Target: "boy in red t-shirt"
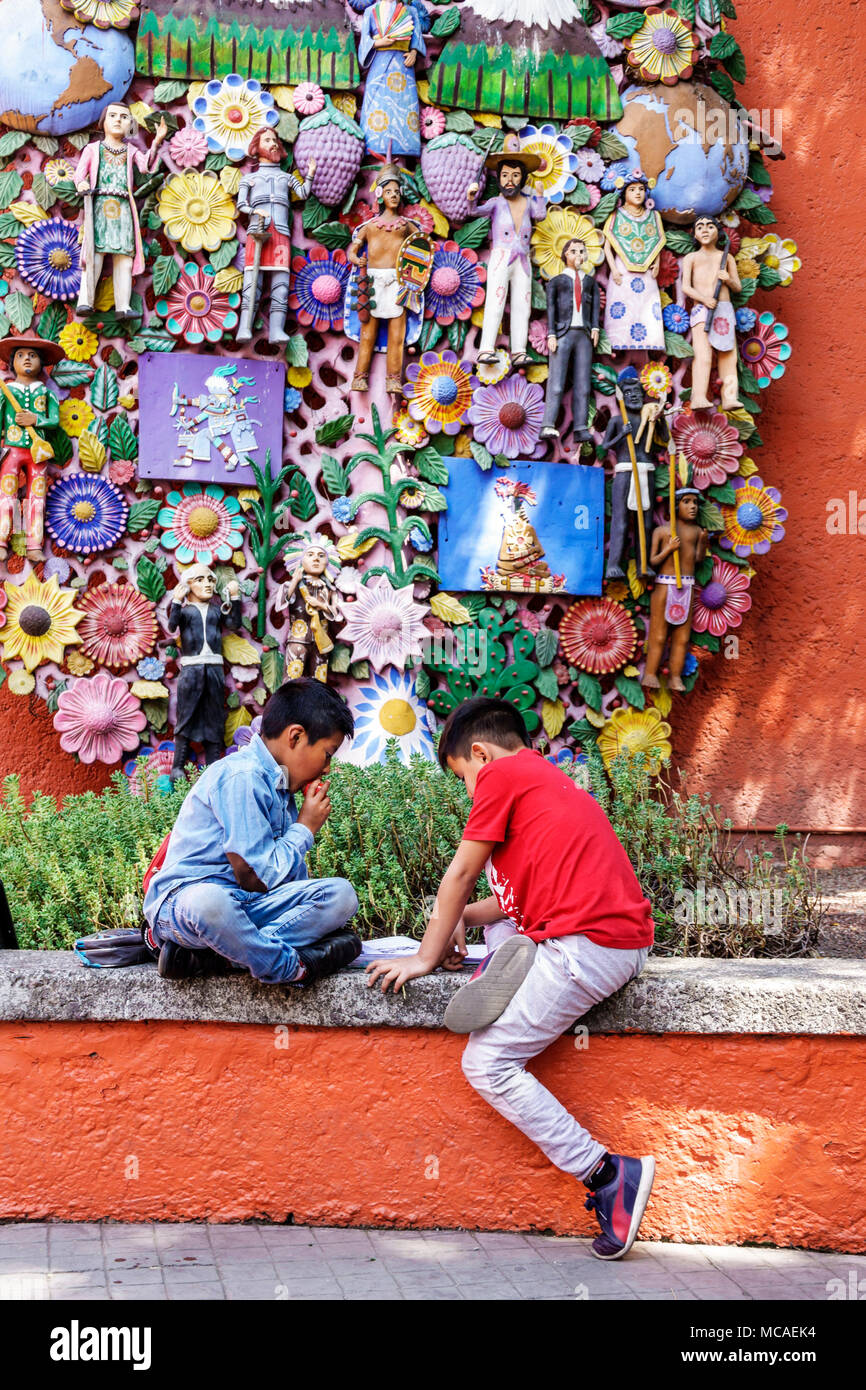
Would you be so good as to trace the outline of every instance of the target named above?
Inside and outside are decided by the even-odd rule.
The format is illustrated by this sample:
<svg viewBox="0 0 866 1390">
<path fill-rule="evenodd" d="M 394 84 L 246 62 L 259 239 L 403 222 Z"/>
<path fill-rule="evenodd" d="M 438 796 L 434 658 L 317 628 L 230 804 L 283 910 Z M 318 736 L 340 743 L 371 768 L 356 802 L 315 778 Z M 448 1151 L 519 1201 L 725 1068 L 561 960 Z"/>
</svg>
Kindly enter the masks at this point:
<svg viewBox="0 0 866 1390">
<path fill-rule="evenodd" d="M 463 1059 L 463 1073 L 480 1094 L 540 1147 L 555 1165 L 581 1179 L 590 1190 L 585 1205 L 595 1210 L 602 1232 L 592 1243 L 593 1253 L 603 1259 L 618 1259 L 632 1247 L 652 1187 L 655 1165 L 652 1157 L 636 1158 L 607 1153 L 524 1066 L 572 1026 L 577 1018 L 640 974 L 653 941 L 651 910 L 625 852 L 600 806 L 558 768 L 531 749 L 520 712 L 504 701 L 480 698 L 463 703 L 446 721 L 439 744 L 439 762 L 462 780 L 473 803 L 462 841 L 440 885 L 431 918 L 416 956 L 368 966 L 369 984 L 381 978 L 383 992 L 445 964 L 458 965 L 465 952 L 465 928 L 483 926 L 491 953 L 449 1004 L 444 1021 L 453 1031 L 471 1034 Z M 469 903 L 484 868 L 496 897 Z"/>
</svg>

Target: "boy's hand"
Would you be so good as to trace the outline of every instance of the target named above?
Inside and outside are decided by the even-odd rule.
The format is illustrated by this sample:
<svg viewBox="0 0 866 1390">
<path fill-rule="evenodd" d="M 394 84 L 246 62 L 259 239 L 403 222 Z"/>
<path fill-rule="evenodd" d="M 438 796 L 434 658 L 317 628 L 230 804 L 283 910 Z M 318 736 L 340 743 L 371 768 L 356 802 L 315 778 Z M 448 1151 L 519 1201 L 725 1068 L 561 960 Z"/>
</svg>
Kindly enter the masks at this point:
<svg viewBox="0 0 866 1390">
<path fill-rule="evenodd" d="M 430 973 L 430 967 L 422 961 L 419 953 L 412 956 L 389 962 L 377 962 L 366 967 L 366 973 L 369 977 L 366 984 L 370 987 L 381 978 L 382 982 L 381 988 L 383 993 L 387 992 L 389 985 L 393 985 L 394 994 L 410 979 Z"/>
<path fill-rule="evenodd" d="M 298 823 L 303 825 L 315 835 L 327 819 L 331 811 L 331 804 L 329 798 L 329 781 L 323 781 L 319 780 L 309 784 L 305 791 L 302 808 L 298 817 Z"/>
<path fill-rule="evenodd" d="M 441 967 L 452 971 L 461 969 L 467 955 L 465 922 L 462 918 L 454 932 L 440 962 Z"/>
</svg>

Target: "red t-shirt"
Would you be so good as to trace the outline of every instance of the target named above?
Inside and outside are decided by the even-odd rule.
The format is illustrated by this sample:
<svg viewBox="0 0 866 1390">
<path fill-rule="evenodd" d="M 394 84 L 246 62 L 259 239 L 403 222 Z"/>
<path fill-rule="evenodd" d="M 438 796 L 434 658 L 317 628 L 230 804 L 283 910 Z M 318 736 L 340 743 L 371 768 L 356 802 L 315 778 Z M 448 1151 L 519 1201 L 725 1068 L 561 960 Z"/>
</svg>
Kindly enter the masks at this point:
<svg viewBox="0 0 866 1390">
<path fill-rule="evenodd" d="M 583 933 L 597 944 L 620 949 L 634 949 L 651 946 L 654 934 L 650 903 L 645 897 L 629 860 L 601 806 L 557 767 L 530 749 L 485 764 L 478 774 L 471 812 L 462 837 L 467 840 L 497 842 L 487 868 L 490 885 L 503 911 L 533 940 Z"/>
</svg>

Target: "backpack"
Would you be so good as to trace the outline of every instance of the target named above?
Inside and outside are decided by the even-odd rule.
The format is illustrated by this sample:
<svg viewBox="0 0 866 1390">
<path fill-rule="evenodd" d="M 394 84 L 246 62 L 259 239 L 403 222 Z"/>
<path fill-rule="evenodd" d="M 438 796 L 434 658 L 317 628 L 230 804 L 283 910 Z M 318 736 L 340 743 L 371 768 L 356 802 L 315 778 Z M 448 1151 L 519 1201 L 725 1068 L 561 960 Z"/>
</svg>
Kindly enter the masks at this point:
<svg viewBox="0 0 866 1390">
<path fill-rule="evenodd" d="M 152 962 L 157 958 L 157 953 L 148 944 L 142 927 L 104 931 L 76 940 L 73 948 L 79 960 L 84 966 L 100 968 L 118 968 Z M 164 838 L 146 870 L 141 890 L 146 893 L 151 880 L 165 861 L 170 837 L 170 831 Z"/>
</svg>

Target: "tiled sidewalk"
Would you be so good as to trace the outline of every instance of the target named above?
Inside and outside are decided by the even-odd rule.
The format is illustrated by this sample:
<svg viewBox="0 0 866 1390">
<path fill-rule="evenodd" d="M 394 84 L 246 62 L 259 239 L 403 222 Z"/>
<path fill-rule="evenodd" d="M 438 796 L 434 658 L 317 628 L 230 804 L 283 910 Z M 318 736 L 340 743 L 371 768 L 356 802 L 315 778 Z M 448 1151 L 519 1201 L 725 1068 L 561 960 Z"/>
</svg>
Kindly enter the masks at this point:
<svg viewBox="0 0 866 1390">
<path fill-rule="evenodd" d="M 0 1300 L 35 1299 L 479 1300 L 596 1299 L 707 1300 L 826 1300 L 832 1295 L 856 1298 L 858 1283 L 866 1290 L 866 1257 L 775 1249 L 639 1243 L 623 1261 L 601 1263 L 590 1254 L 587 1240 L 504 1233 L 416 1232 L 258 1225 L 146 1224 L 28 1224 L 0 1225 Z"/>
</svg>

